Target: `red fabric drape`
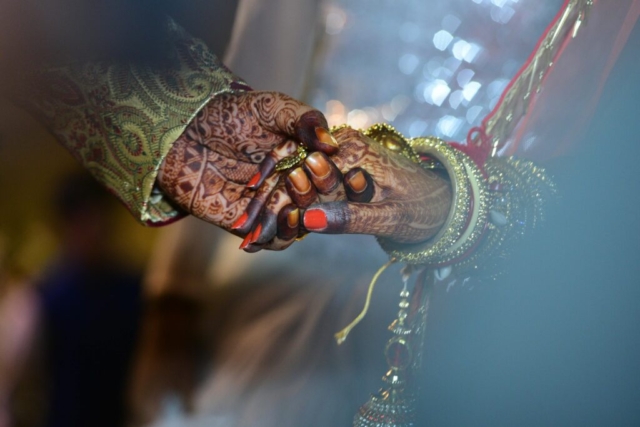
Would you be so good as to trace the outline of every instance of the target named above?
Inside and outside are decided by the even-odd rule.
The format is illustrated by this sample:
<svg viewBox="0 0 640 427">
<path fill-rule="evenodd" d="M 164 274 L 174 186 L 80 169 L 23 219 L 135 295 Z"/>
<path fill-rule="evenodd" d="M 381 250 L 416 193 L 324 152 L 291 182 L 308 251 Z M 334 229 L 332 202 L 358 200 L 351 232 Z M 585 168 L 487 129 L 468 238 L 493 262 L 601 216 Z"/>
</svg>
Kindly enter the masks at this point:
<svg viewBox="0 0 640 427">
<path fill-rule="evenodd" d="M 534 96 L 527 112 L 500 151 L 500 155 L 514 155 L 540 161 L 566 153 L 577 148 L 592 116 L 609 74 L 640 15 L 640 0 L 601 0 L 594 3 L 588 17 L 587 21 L 582 24 L 576 38 L 569 36 L 559 55 L 543 81 L 541 91 Z"/>
</svg>

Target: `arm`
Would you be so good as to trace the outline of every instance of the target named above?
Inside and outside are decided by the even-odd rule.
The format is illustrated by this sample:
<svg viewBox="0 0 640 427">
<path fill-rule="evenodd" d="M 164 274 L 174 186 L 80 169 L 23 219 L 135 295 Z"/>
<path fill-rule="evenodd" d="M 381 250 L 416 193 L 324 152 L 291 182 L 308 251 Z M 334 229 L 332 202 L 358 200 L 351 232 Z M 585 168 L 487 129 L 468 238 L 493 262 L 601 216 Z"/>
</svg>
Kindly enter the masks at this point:
<svg viewBox="0 0 640 427">
<path fill-rule="evenodd" d="M 142 63 L 136 64 L 113 61 L 71 63 L 64 66 L 48 67 L 30 80 L 27 90 L 18 95 L 18 102 L 45 124 L 63 145 L 104 185 L 121 200 L 140 221 L 146 224 L 159 224 L 172 220 L 181 214 L 154 190 L 154 184 L 161 163 L 173 144 L 198 112 L 219 92 L 249 89 L 209 53 L 202 42 L 189 36 L 174 21 L 167 21 L 167 61 L 162 63 Z"/>
<path fill-rule="evenodd" d="M 330 157 L 321 152 L 315 152 L 308 156 L 303 164 L 276 177 L 278 184 L 257 220 L 251 222 L 248 229 L 244 230 L 247 237 L 240 248 L 251 253 L 261 249 L 284 249 L 293 243 L 297 237 L 308 232 L 328 233 L 369 234 L 386 237 L 401 243 L 420 243 L 432 238 L 444 225 L 452 206 L 452 192 L 450 183 L 439 174 L 422 168 L 417 164 L 374 141 L 356 130 L 346 127 L 334 133 L 340 149 Z"/>
<path fill-rule="evenodd" d="M 328 133 L 326 121 L 321 113 L 282 94 L 271 92 L 254 92 L 209 53 L 203 43 L 189 36 L 173 22 L 168 22 L 169 57 L 167 62 L 146 64 L 92 62 L 47 69 L 38 76 L 29 93 L 20 95 L 21 102 L 41 120 L 91 173 L 124 203 L 141 222 L 150 225 L 163 224 L 190 213 L 227 229 L 253 197 L 260 199 L 252 205 L 256 213 L 273 184 L 257 177 L 254 188 L 245 188 L 260 169 L 266 176 L 279 158 L 296 150 L 298 143 L 332 154 L 337 148 Z M 188 170 L 197 164 L 211 167 L 205 175 Z M 206 187 L 204 192 L 190 194 L 189 185 Z M 319 127 L 325 131 L 325 144 L 315 132 Z M 184 183 L 197 177 L 207 181 Z M 205 200 L 200 201 L 194 196 L 203 196 Z M 263 189 L 254 191 L 261 184 Z"/>
<path fill-rule="evenodd" d="M 242 93 L 224 93 L 217 96 L 201 111 L 184 134 L 180 136 L 164 160 L 158 178 L 158 184 L 176 206 L 202 219 L 243 235 L 249 230 L 242 225 L 251 223 L 258 217 L 278 182 L 278 175 L 273 174 L 276 163 L 283 158 L 295 153 L 299 142 L 312 149 L 334 154 L 339 147 L 329 133 L 326 121 L 320 112 L 285 95 L 273 92 L 247 92 Z"/>
</svg>

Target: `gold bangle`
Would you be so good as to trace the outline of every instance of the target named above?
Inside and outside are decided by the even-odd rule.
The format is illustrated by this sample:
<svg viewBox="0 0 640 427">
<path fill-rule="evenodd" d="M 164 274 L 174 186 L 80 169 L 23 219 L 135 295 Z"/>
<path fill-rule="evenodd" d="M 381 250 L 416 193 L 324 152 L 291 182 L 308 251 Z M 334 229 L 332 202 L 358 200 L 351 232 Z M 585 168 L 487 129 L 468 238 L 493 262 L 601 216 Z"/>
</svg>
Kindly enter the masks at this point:
<svg viewBox="0 0 640 427">
<path fill-rule="evenodd" d="M 511 158 L 489 158 L 480 166 L 468 155 L 436 137 L 406 138 L 391 126 L 383 124 L 377 124 L 362 132 L 384 147 L 404 156 L 428 170 L 443 169 L 448 175 L 452 191 L 452 203 L 450 211 L 441 230 L 429 241 L 416 244 L 399 243 L 387 238 L 378 237 L 379 244 L 391 259 L 375 275 L 370 285 L 364 308 L 355 320 L 336 335 L 338 343 L 344 342 L 349 332 L 366 314 L 376 280 L 388 266 L 396 262 L 404 263 L 409 270 L 416 265 L 424 271 L 434 270 L 436 279 L 443 280 L 456 268 L 458 274 L 466 269 L 473 269 L 476 273 L 488 267 L 493 269 L 495 260 L 504 258 L 507 250 L 505 244 L 514 241 L 534 228 L 542 220 L 546 195 L 555 193 L 555 187 L 543 170 L 532 163 Z"/>
<path fill-rule="evenodd" d="M 417 244 L 399 243 L 387 238 L 377 238 L 380 245 L 391 258 L 403 263 L 434 268 L 455 266 L 458 271 L 469 268 L 477 270 L 492 263 L 487 261 L 495 255 L 502 259 L 505 254 L 505 243 L 513 240 L 535 226 L 542 218 L 545 195 L 555 192 L 555 188 L 542 169 L 529 162 L 507 158 L 489 158 L 482 169 L 469 156 L 436 137 L 406 138 L 391 126 L 384 124 L 375 124 L 363 133 L 390 150 L 396 152 L 421 165 L 424 169 L 431 170 L 441 166 L 447 172 L 453 193 L 452 207 L 442 229 L 429 241 Z M 422 160 L 423 156 L 430 156 L 431 161 Z"/>
<path fill-rule="evenodd" d="M 498 263 L 509 255 L 510 248 L 525 236 L 529 234 L 543 222 L 545 209 L 549 199 L 556 196 L 557 192 L 556 186 L 543 169 L 532 162 L 513 158 L 489 158 L 485 165 L 489 185 L 493 188 L 490 192 L 491 201 L 487 233 L 475 251 L 467 258 L 456 264 L 457 270 L 473 270 L 479 272 L 491 272 L 495 275 L 500 270 Z"/>
<path fill-rule="evenodd" d="M 463 256 L 474 247 L 483 235 L 486 228 L 490 201 L 488 187 L 487 183 L 482 171 L 473 160 L 463 153 L 459 153 L 461 157 L 466 169 L 471 198 L 472 202 L 468 212 L 466 228 L 456 243 L 439 257 L 433 260 L 429 265 L 433 267 L 444 265 L 451 263 Z"/>
<path fill-rule="evenodd" d="M 465 231 L 471 205 L 471 187 L 469 183 L 469 169 L 473 168 L 458 151 L 441 140 L 437 138 L 430 137 L 417 139 L 414 146 L 407 144 L 419 159 L 419 154 L 427 155 L 439 162 L 448 174 L 452 191 L 452 203 L 450 211 L 441 230 L 429 241 L 416 244 L 409 244 L 399 243 L 387 238 L 378 238 L 378 242 L 391 258 L 396 258 L 399 262 L 422 265 L 434 263 L 453 248 Z"/>
<path fill-rule="evenodd" d="M 485 226 L 487 214 L 487 189 L 481 169 L 468 156 L 436 137 L 425 137 L 408 139 L 392 127 L 385 124 L 376 124 L 364 131 L 364 134 L 385 147 L 406 157 L 429 170 L 436 168 L 436 163 L 445 170 L 449 177 L 453 198 L 450 212 L 441 230 L 429 241 L 416 244 L 399 243 L 387 238 L 378 238 L 379 243 L 389 256 L 407 264 L 436 266 L 451 261 L 467 251 L 479 239 Z M 423 156 L 428 156 L 432 161 L 422 161 Z"/>
</svg>

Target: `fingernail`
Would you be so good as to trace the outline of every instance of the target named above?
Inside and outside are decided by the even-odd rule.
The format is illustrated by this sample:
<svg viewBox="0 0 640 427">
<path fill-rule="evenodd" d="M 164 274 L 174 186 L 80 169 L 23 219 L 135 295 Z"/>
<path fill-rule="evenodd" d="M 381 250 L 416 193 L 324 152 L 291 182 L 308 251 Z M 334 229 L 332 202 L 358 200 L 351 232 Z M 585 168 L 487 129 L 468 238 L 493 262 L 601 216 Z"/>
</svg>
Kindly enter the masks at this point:
<svg viewBox="0 0 640 427">
<path fill-rule="evenodd" d="M 303 194 L 309 191 L 311 187 L 311 184 L 307 176 L 303 170 L 299 167 L 290 173 L 288 177 L 295 188 L 299 193 Z"/>
<path fill-rule="evenodd" d="M 256 242 L 260 236 L 262 229 L 262 224 L 258 224 L 255 229 L 253 233 L 251 234 L 251 238 L 249 243 L 252 244 Z"/>
<path fill-rule="evenodd" d="M 231 229 L 235 229 L 234 230 L 241 228 L 246 222 L 248 218 L 248 214 L 245 212 L 235 221 L 231 227 Z"/>
<path fill-rule="evenodd" d="M 294 228 L 298 226 L 299 220 L 299 209 L 297 208 L 288 213 L 287 218 L 287 222 L 290 228 Z"/>
<path fill-rule="evenodd" d="M 247 247 L 250 243 L 250 240 L 252 236 L 252 233 L 249 233 L 244 239 L 239 247 L 239 249 L 243 249 Z"/>
<path fill-rule="evenodd" d="M 364 191 L 367 187 L 367 182 L 365 177 L 362 171 L 359 171 L 353 175 L 348 181 L 348 182 L 351 187 L 356 193 L 360 193 Z"/>
<path fill-rule="evenodd" d="M 259 172 L 257 172 L 250 180 L 247 185 L 247 187 L 252 188 L 256 186 L 259 181 L 261 177 L 261 173 Z"/>
<path fill-rule="evenodd" d="M 321 210 L 317 209 L 313 209 L 306 212 L 303 219 L 305 227 L 309 230 L 321 230 L 327 228 L 327 218 L 325 212 Z"/>
<path fill-rule="evenodd" d="M 331 171 L 330 166 L 326 159 L 318 152 L 315 152 L 308 156 L 305 162 L 312 172 L 317 178 L 323 178 L 327 176 Z"/>
<path fill-rule="evenodd" d="M 331 135 L 329 131 L 323 128 L 319 127 L 318 126 L 315 130 L 318 140 L 323 143 L 329 145 L 336 147 L 338 147 L 338 144 L 334 137 Z"/>
</svg>

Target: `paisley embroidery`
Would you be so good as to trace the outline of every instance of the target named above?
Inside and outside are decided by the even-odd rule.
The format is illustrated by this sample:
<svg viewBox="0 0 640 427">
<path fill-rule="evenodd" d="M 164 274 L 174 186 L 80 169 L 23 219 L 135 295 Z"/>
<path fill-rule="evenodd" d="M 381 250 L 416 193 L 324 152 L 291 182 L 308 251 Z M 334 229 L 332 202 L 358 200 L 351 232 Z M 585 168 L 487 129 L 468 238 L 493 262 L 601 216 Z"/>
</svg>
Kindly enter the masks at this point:
<svg viewBox="0 0 640 427">
<path fill-rule="evenodd" d="M 248 87 L 210 53 L 203 42 L 190 36 L 171 19 L 167 24 L 170 43 L 167 53 L 169 61 L 156 68 L 140 65 L 100 62 L 67 65 L 63 67 L 48 68 L 40 72 L 31 88 L 20 101 L 29 110 L 41 120 L 87 169 L 125 204 L 140 221 L 147 224 L 167 222 L 180 214 L 165 199 L 156 195 L 150 200 L 159 167 L 172 145 L 197 113 L 212 97 L 222 92 Z"/>
</svg>

